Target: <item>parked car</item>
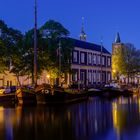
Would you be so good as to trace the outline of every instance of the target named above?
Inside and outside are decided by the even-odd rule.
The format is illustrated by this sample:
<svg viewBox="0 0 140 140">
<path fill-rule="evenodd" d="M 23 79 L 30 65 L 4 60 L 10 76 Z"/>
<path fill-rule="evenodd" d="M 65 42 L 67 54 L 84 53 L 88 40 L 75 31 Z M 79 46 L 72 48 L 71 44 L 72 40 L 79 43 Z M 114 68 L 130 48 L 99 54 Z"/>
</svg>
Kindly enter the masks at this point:
<svg viewBox="0 0 140 140">
<path fill-rule="evenodd" d="M 0 94 L 6 94 L 11 92 L 11 88 L 9 87 L 1 87 L 0 90 Z"/>
</svg>

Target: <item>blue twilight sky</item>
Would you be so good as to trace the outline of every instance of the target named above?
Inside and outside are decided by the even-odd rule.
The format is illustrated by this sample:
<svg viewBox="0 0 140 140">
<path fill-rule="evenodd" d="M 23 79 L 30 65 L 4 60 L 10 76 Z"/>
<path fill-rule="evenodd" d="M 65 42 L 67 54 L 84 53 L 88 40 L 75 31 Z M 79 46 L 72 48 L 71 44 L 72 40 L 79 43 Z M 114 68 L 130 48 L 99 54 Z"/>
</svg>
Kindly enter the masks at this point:
<svg viewBox="0 0 140 140">
<path fill-rule="evenodd" d="M 43 25 L 48 19 L 53 19 L 63 24 L 70 32 L 70 36 L 78 39 L 79 37 L 81 27 L 82 17 L 85 17 L 85 31 L 87 34 L 87 41 L 95 43 L 100 43 L 101 36 L 103 36 L 103 43 L 106 48 L 111 52 L 112 41 L 113 43 L 117 31 L 119 31 L 122 42 L 130 42 L 134 44 L 136 48 L 140 48 L 140 0 L 38 0 L 38 26 Z M 33 27 L 34 17 L 33 12 L 34 4 L 34 0 L 0 0 L 0 19 L 4 20 L 8 25 L 17 29 L 23 32 L 27 31 Z"/>
</svg>

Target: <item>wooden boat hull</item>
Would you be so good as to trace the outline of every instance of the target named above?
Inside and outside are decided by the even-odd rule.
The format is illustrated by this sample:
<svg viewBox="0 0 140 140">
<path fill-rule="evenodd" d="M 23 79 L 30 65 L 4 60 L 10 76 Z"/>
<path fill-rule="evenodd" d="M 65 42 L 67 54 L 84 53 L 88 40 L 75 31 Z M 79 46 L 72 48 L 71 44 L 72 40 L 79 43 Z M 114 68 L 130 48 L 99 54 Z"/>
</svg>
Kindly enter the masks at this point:
<svg viewBox="0 0 140 140">
<path fill-rule="evenodd" d="M 88 98 L 88 94 L 84 93 L 79 93 L 75 94 L 63 92 L 62 91 L 58 92 L 58 90 L 56 94 L 54 91 L 54 95 L 48 94 L 44 94 L 40 93 L 36 94 L 37 104 L 67 104 L 81 101 L 89 99 Z"/>
<path fill-rule="evenodd" d="M 11 104 L 12 102 L 12 104 L 16 102 L 16 100 L 15 93 L 11 93 L 13 94 L 4 94 L 0 95 L 0 105 L 5 104 L 3 103 L 7 104 Z"/>
<path fill-rule="evenodd" d="M 132 92 L 131 92 L 128 90 L 124 90 L 113 88 L 105 88 L 107 89 L 103 89 L 101 96 L 101 97 L 110 98 L 108 99 L 120 97 L 121 96 L 128 97 L 133 96 Z"/>
<path fill-rule="evenodd" d="M 31 92 L 25 91 L 21 89 L 18 89 L 16 92 L 17 99 L 19 104 L 31 104 L 36 103 L 36 94 Z"/>
</svg>

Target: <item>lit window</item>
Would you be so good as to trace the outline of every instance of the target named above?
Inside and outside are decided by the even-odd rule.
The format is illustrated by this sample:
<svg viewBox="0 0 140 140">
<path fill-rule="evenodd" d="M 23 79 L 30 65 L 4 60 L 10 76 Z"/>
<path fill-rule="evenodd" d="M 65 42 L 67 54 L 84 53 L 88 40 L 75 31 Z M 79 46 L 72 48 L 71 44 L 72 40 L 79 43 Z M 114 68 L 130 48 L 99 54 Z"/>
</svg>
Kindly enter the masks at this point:
<svg viewBox="0 0 140 140">
<path fill-rule="evenodd" d="M 96 82 L 99 82 L 99 73 L 100 72 L 96 71 Z"/>
<path fill-rule="evenodd" d="M 92 61 L 93 64 L 96 64 L 96 56 L 97 55 L 93 54 Z"/>
<path fill-rule="evenodd" d="M 91 64 L 92 62 L 92 54 L 90 52 L 88 55 L 88 63 Z"/>
<path fill-rule="evenodd" d="M 105 82 L 105 73 L 102 73 L 102 77 L 101 77 L 103 82 Z"/>
<path fill-rule="evenodd" d="M 108 61 L 108 66 L 111 66 L 111 59 L 110 58 L 106 59 L 108 60 L 107 63 Z"/>
<path fill-rule="evenodd" d="M 88 73 L 88 78 L 89 82 L 92 82 L 92 72 L 90 70 Z"/>
<path fill-rule="evenodd" d="M 96 78 L 96 74 L 94 70 L 93 75 L 93 82 L 97 81 L 95 80 Z"/>
<path fill-rule="evenodd" d="M 105 65 L 105 58 L 106 57 L 102 56 L 102 65 Z"/>
<path fill-rule="evenodd" d="M 85 72 L 81 72 L 81 81 L 84 82 L 85 80 Z"/>
<path fill-rule="evenodd" d="M 100 55 L 96 55 L 97 66 L 99 63 L 100 65 Z"/>
<path fill-rule="evenodd" d="M 101 74 L 102 73 L 98 72 L 98 78 L 99 80 L 97 81 L 101 82 Z"/>
<path fill-rule="evenodd" d="M 73 62 L 78 62 L 78 54 L 75 50 L 73 53 Z"/>
<path fill-rule="evenodd" d="M 81 63 L 85 63 L 85 53 L 81 53 Z"/>
<path fill-rule="evenodd" d="M 112 74 L 108 73 L 108 81 L 112 80 L 111 79 L 111 75 Z"/>
<path fill-rule="evenodd" d="M 76 72 L 72 75 L 73 77 L 72 76 L 73 81 L 77 81 L 78 79 L 78 72 Z"/>
</svg>

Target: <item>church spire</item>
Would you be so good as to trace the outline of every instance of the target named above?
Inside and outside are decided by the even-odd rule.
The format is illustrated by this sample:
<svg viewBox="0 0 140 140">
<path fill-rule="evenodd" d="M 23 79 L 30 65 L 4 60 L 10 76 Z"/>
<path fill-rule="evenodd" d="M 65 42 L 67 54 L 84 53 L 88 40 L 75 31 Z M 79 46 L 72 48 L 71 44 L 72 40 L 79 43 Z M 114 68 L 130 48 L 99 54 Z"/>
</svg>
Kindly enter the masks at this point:
<svg viewBox="0 0 140 140">
<path fill-rule="evenodd" d="M 118 31 L 115 39 L 115 42 L 113 43 L 121 43 L 121 41 L 120 36 Z"/>
<path fill-rule="evenodd" d="M 82 17 L 82 26 L 80 36 L 80 40 L 85 41 L 86 41 L 86 37 L 87 37 L 86 33 L 84 31 L 84 17 Z"/>
</svg>

